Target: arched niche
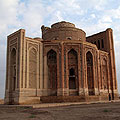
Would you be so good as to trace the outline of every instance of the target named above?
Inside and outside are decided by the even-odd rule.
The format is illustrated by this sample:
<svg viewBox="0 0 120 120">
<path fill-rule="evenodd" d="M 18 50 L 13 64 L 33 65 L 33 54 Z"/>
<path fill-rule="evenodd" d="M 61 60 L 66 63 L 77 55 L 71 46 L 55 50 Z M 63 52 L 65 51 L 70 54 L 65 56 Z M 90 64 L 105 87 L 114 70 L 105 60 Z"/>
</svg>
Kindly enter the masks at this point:
<svg viewBox="0 0 120 120">
<path fill-rule="evenodd" d="M 57 89 L 57 54 L 54 50 L 50 49 L 52 50 L 48 51 L 47 55 L 47 59 L 48 71 L 48 88 L 50 88 L 54 90 Z"/>
<path fill-rule="evenodd" d="M 95 94 L 94 91 L 94 83 L 93 70 L 93 57 L 90 51 L 89 50 L 86 54 L 87 70 L 87 77 L 88 91 L 89 96 L 90 95 L 94 95 Z"/>
<path fill-rule="evenodd" d="M 16 50 L 14 47 L 11 52 L 10 59 L 10 91 L 12 91 L 10 92 L 15 91 L 16 87 Z"/>
<path fill-rule="evenodd" d="M 108 77 L 107 68 L 107 63 L 106 59 L 103 59 L 102 62 L 102 75 L 103 87 L 104 89 L 108 89 L 108 78 L 107 75 Z"/>
<path fill-rule="evenodd" d="M 35 48 L 31 48 L 29 51 L 29 88 L 33 88 L 33 89 L 37 88 L 37 52 Z"/>
<path fill-rule="evenodd" d="M 73 49 L 71 49 L 68 53 L 68 62 L 69 76 L 69 89 L 74 89 L 78 88 L 78 56 L 77 52 Z"/>
</svg>

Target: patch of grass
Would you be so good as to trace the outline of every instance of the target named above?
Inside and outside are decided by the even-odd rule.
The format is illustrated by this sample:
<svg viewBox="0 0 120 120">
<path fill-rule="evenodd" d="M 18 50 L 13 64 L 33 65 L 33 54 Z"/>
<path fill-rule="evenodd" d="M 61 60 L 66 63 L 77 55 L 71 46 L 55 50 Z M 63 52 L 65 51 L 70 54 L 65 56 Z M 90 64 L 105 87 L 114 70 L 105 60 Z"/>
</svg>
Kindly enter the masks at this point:
<svg viewBox="0 0 120 120">
<path fill-rule="evenodd" d="M 35 118 L 37 117 L 33 114 L 28 117 L 30 118 Z"/>
<path fill-rule="evenodd" d="M 111 112 L 111 110 L 104 109 L 103 112 Z"/>
</svg>

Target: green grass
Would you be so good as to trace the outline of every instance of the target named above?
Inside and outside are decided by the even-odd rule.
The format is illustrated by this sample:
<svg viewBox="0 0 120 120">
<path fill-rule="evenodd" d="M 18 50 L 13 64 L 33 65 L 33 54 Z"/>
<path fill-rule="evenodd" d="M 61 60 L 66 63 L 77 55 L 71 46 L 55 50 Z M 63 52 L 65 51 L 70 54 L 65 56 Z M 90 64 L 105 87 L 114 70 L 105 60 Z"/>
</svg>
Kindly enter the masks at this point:
<svg viewBox="0 0 120 120">
<path fill-rule="evenodd" d="M 36 118 L 36 116 L 32 114 L 32 115 L 29 116 L 29 118 Z"/>
<path fill-rule="evenodd" d="M 104 109 L 103 112 L 111 112 L 111 110 Z"/>
</svg>

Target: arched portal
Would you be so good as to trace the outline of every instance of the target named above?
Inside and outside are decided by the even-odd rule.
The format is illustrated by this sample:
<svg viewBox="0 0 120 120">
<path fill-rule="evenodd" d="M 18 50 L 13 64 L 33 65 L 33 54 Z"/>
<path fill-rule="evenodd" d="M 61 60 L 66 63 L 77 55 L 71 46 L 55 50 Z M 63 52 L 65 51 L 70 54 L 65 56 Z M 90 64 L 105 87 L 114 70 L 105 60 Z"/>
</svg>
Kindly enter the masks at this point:
<svg viewBox="0 0 120 120">
<path fill-rule="evenodd" d="M 10 63 L 10 92 L 15 91 L 16 85 L 16 50 L 14 47 L 11 52 Z"/>
<path fill-rule="evenodd" d="M 49 79 L 48 84 L 48 88 L 52 88 L 50 89 L 55 90 L 53 94 L 51 95 L 56 95 L 57 93 L 57 54 L 54 50 L 50 50 L 47 54 L 47 58 L 48 70 L 48 77 Z"/>
<path fill-rule="evenodd" d="M 78 87 L 78 57 L 77 52 L 73 49 L 71 49 L 68 53 L 68 62 L 69 76 L 69 90 L 78 90 L 77 89 Z M 76 94 L 79 92 L 77 91 L 76 91 L 75 95 Z"/>
<path fill-rule="evenodd" d="M 87 67 L 87 79 L 88 87 L 88 91 L 89 95 L 94 95 L 95 94 L 94 91 L 94 84 L 93 71 L 93 58 L 91 52 L 88 51 L 86 55 Z"/>
</svg>

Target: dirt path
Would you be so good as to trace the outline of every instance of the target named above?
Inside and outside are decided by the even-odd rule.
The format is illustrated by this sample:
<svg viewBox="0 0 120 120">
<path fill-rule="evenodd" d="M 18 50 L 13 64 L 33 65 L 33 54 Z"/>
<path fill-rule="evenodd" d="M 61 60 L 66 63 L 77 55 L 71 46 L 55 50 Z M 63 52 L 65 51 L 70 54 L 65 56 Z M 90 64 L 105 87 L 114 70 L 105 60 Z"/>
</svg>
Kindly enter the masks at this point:
<svg viewBox="0 0 120 120">
<path fill-rule="evenodd" d="M 60 107 L 44 108 L 38 108 L 34 109 L 29 107 L 16 107 L 14 106 L 10 107 L 2 105 L 0 105 L 0 120 L 120 120 L 120 102 L 118 103 L 106 103 L 98 104 L 80 105 L 76 105 Z"/>
</svg>

